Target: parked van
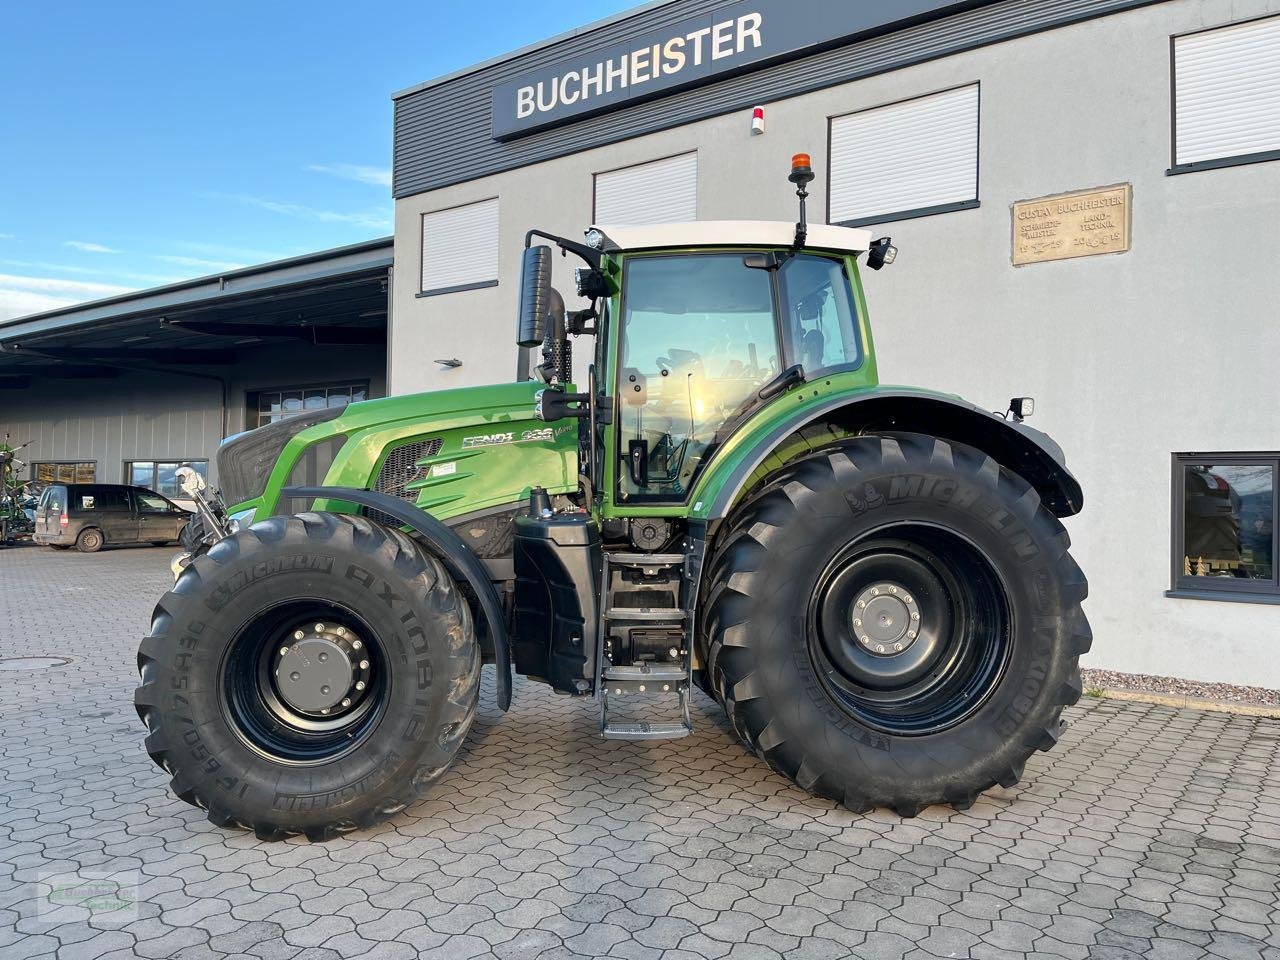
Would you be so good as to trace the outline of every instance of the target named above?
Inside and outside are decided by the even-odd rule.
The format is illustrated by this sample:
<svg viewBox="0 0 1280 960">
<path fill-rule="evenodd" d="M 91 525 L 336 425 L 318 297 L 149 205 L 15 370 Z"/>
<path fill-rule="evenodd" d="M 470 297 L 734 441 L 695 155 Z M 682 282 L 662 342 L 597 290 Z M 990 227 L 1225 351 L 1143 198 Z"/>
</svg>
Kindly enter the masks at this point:
<svg viewBox="0 0 1280 960">
<path fill-rule="evenodd" d="M 191 514 L 163 496 L 145 488 L 124 485 L 96 484 L 53 484 L 43 490 L 36 510 L 34 542 L 60 549 L 76 546 L 81 552 L 95 552 L 105 545 L 148 543 L 159 545 L 176 542 Z"/>
</svg>

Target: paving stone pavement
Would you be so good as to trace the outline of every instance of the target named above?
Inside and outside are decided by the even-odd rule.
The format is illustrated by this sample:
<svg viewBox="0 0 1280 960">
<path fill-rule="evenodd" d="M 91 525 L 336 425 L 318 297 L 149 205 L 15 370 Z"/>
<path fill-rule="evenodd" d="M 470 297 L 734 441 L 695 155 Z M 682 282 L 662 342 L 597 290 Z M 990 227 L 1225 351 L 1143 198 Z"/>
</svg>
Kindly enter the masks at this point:
<svg viewBox="0 0 1280 960">
<path fill-rule="evenodd" d="M 41 672 L 0 674 L 0 957 L 333 959 L 349 957 L 538 958 L 925 958 L 1280 958 L 1280 721 L 1089 699 L 1068 712 L 1071 724 L 1055 752 L 1036 755 L 1016 789 L 995 789 L 964 814 L 936 806 L 905 822 L 884 812 L 856 816 L 794 789 L 735 743 L 715 705 L 698 695 L 695 736 L 662 745 L 599 741 L 595 704 L 556 696 L 540 686 L 518 681 L 512 713 L 500 714 L 487 677 L 479 719 L 453 769 L 431 795 L 386 826 L 314 846 L 299 839 L 273 844 L 213 827 L 201 812 L 173 798 L 142 747 L 143 732 L 131 705 L 136 644 L 167 581 L 167 549 L 114 550 L 90 556 L 19 547 L 0 551 L 0 656 L 64 655 L 71 664 Z M 113 901 L 49 912 L 37 881 L 52 873 L 90 879 L 109 874 L 137 879 Z"/>
</svg>

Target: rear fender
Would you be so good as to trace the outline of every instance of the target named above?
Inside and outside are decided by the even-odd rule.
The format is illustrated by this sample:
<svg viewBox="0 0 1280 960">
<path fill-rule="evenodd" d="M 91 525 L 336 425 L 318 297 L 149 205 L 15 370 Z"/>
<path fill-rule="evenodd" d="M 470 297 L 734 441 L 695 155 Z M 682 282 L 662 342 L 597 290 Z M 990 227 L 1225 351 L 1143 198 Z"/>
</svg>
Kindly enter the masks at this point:
<svg viewBox="0 0 1280 960">
<path fill-rule="evenodd" d="M 830 439 L 889 431 L 916 432 L 974 446 L 1022 477 L 1036 489 L 1044 505 L 1059 518 L 1078 513 L 1084 504 L 1080 485 L 1067 466 L 1062 448 L 1046 434 L 1023 423 L 1011 421 L 958 398 L 910 388 L 890 387 L 843 393 L 810 402 L 783 419 L 770 422 L 738 450 L 745 451 L 712 468 L 701 484 L 692 512 L 696 518 L 712 521 L 726 517 L 733 506 L 759 484 L 761 467 L 769 457 L 789 448 L 807 453 L 805 444 L 788 443 L 811 432 L 807 428 L 827 426 Z"/>
</svg>

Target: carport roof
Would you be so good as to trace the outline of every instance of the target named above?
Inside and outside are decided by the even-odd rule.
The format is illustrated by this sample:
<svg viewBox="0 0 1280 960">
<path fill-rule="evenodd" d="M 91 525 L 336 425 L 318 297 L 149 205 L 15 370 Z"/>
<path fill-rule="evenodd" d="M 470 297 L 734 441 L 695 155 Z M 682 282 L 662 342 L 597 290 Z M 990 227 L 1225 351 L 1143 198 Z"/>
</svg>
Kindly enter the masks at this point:
<svg viewBox="0 0 1280 960">
<path fill-rule="evenodd" d="M 69 365 L 136 362 L 204 366 L 231 363 L 235 345 L 275 338 L 288 338 L 326 345 L 385 343 L 386 282 L 393 259 L 393 240 L 388 237 L 0 322 L 0 374 L 70 375 Z"/>
</svg>

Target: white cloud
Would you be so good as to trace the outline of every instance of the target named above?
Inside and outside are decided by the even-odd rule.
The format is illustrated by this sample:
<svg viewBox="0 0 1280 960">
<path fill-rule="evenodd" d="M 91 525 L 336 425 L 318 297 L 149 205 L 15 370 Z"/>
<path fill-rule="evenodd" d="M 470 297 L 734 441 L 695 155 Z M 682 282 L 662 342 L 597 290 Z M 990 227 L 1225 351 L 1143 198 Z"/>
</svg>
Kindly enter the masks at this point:
<svg viewBox="0 0 1280 960">
<path fill-rule="evenodd" d="M 83 252 L 109 254 L 114 254 L 122 252 L 101 244 L 76 240 L 66 240 L 63 245 Z"/>
<path fill-rule="evenodd" d="M 371 185 L 390 187 L 392 182 L 392 175 L 390 169 L 372 166 L 341 163 L 331 164 L 313 164 L 306 167 L 308 171 L 316 172 Z"/>
<path fill-rule="evenodd" d="M 168 274 L 142 273 L 120 269 L 63 264 L 41 261 L 29 261 L 16 259 L 0 258 L 0 265 L 43 272 L 105 278 L 110 280 L 149 285 L 161 285 L 177 282 L 187 278 Z"/>
<path fill-rule="evenodd" d="M 55 309 L 94 299 L 130 292 L 133 288 L 119 285 L 57 278 L 0 274 L 0 320 L 6 320 Z"/>
<path fill-rule="evenodd" d="M 382 210 L 348 213 L 319 209 L 300 204 L 257 197 L 249 195 L 234 194 L 215 196 L 285 215 L 318 222 L 343 223 L 378 230 L 389 230 L 392 225 L 390 211 Z"/>
<path fill-rule="evenodd" d="M 209 259 L 200 257 L 180 255 L 153 255 L 154 259 L 169 263 L 201 269 L 205 269 L 214 271 L 239 269 L 249 265 L 244 263 L 230 261 Z"/>
</svg>

